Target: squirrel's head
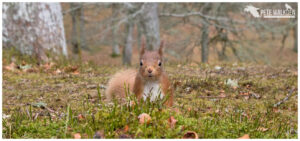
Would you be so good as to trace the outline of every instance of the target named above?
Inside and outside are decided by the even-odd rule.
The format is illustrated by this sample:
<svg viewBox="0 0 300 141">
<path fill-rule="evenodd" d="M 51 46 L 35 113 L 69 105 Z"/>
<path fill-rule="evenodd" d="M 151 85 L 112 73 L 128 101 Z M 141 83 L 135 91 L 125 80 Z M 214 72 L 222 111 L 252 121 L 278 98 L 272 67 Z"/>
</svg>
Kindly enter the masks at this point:
<svg viewBox="0 0 300 141">
<path fill-rule="evenodd" d="M 163 49 L 164 43 L 165 42 L 161 41 L 160 46 L 158 50 L 150 51 L 146 50 L 145 47 L 145 42 L 143 39 L 140 54 L 140 66 L 139 71 L 142 76 L 144 79 L 153 80 L 158 80 L 163 70 L 163 66 L 162 62 L 163 56 Z"/>
</svg>

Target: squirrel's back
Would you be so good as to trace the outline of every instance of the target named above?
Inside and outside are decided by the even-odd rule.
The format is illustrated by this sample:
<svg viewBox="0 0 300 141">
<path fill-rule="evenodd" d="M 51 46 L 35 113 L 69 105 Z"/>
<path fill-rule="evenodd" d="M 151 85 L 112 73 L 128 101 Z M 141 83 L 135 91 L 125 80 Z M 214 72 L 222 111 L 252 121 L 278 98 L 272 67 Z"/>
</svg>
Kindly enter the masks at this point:
<svg viewBox="0 0 300 141">
<path fill-rule="evenodd" d="M 122 98 L 121 99 L 125 98 L 126 94 L 125 93 L 124 83 L 126 86 L 126 92 L 129 87 L 129 91 L 133 91 L 134 84 L 137 73 L 137 71 L 132 69 L 128 69 L 117 73 L 109 80 L 108 85 L 108 86 L 105 93 L 106 95 L 107 100 L 111 101 L 113 97 L 117 98 L 118 99 Z"/>
</svg>

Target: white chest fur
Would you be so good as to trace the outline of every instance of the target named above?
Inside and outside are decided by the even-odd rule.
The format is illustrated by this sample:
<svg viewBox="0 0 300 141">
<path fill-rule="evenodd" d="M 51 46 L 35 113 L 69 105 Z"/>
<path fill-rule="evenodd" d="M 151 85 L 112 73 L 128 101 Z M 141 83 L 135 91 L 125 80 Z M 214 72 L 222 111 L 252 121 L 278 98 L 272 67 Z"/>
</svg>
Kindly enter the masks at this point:
<svg viewBox="0 0 300 141">
<path fill-rule="evenodd" d="M 154 81 L 152 82 L 147 82 L 144 87 L 143 95 L 143 99 L 146 100 L 148 96 L 149 98 L 150 96 L 150 100 L 151 102 L 156 100 L 159 96 L 161 100 L 163 97 L 164 96 L 159 83 L 158 81 Z"/>
</svg>

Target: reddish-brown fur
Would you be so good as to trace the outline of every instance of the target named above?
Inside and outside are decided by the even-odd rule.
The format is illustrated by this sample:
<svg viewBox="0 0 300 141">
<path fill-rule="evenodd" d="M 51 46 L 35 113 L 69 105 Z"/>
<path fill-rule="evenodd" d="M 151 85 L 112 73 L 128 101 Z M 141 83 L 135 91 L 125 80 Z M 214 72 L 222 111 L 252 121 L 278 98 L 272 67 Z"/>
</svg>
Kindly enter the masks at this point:
<svg viewBox="0 0 300 141">
<path fill-rule="evenodd" d="M 129 86 L 129 90 L 134 93 L 139 100 L 143 97 L 142 96 L 146 82 L 152 81 L 156 81 L 160 84 L 163 94 L 168 95 L 169 95 L 169 99 L 164 103 L 168 106 L 172 106 L 173 104 L 173 90 L 169 81 L 168 77 L 166 73 L 163 69 L 163 65 L 158 65 L 163 62 L 162 61 L 163 53 L 162 48 L 163 50 L 163 43 L 162 41 L 158 51 L 146 51 L 144 46 L 145 46 L 143 41 L 140 55 L 140 59 L 141 63 L 140 67 L 138 71 L 134 70 L 126 70 L 118 73 L 113 76 L 110 80 L 108 84 L 108 87 L 106 91 L 106 97 L 110 100 L 114 97 L 118 99 L 124 99 L 125 97 L 125 92 L 124 85 Z"/>
</svg>

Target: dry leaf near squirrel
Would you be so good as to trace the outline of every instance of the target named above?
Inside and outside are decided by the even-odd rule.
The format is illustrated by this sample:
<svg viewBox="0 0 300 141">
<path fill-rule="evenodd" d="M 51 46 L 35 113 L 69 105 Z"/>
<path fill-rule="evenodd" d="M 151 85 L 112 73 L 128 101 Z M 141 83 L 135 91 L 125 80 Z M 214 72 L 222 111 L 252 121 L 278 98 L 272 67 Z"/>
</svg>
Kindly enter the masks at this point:
<svg viewBox="0 0 300 141">
<path fill-rule="evenodd" d="M 74 136 L 74 139 L 81 139 L 81 137 L 80 133 L 76 133 L 72 136 Z"/>
<path fill-rule="evenodd" d="M 171 128 L 174 128 L 176 124 L 177 120 L 172 116 L 168 119 L 168 122 Z"/>
<path fill-rule="evenodd" d="M 126 124 L 123 130 L 125 133 L 129 131 L 129 126 L 127 125 Z"/>
<path fill-rule="evenodd" d="M 148 114 L 144 113 L 143 113 L 138 116 L 139 120 L 140 125 L 141 124 L 145 124 L 143 123 L 149 124 L 151 120 L 151 118 Z"/>
<path fill-rule="evenodd" d="M 188 131 L 184 134 L 183 139 L 198 139 L 198 136 L 196 132 L 192 131 Z"/>
<path fill-rule="evenodd" d="M 86 118 L 81 114 L 79 114 L 77 118 L 79 119 L 77 120 L 84 120 Z"/>
</svg>

